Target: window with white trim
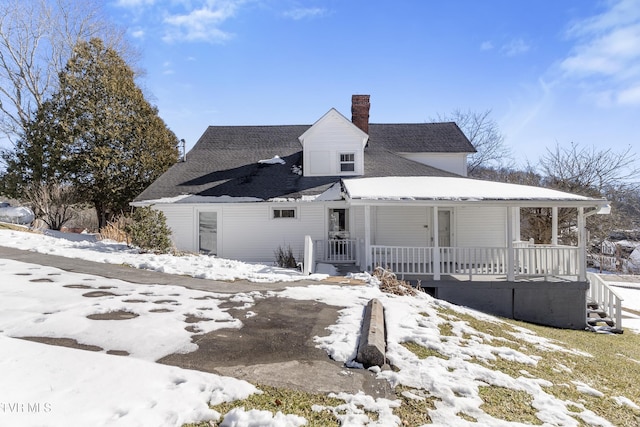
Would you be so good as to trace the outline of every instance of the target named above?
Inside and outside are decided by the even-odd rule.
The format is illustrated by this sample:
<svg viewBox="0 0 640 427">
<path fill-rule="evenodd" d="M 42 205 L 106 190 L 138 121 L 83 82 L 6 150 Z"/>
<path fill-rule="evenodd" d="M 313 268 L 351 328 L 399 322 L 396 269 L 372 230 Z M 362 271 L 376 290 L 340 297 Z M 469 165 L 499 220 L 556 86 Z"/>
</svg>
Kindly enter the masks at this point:
<svg viewBox="0 0 640 427">
<path fill-rule="evenodd" d="M 296 218 L 296 209 L 294 208 L 274 208 L 272 211 L 272 218 L 275 219 L 288 218 L 292 219 Z"/>
<path fill-rule="evenodd" d="M 353 153 L 341 153 L 340 156 L 340 171 L 343 172 L 354 172 L 355 170 L 355 154 Z"/>
</svg>

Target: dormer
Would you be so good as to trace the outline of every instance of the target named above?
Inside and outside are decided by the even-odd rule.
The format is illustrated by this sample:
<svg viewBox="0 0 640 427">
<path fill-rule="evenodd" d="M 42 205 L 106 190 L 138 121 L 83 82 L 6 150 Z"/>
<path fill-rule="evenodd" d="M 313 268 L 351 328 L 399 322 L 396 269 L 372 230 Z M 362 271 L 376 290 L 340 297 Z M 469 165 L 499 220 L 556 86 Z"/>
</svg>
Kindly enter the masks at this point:
<svg viewBox="0 0 640 427">
<path fill-rule="evenodd" d="M 298 138 L 303 148 L 303 175 L 307 177 L 318 176 L 359 176 L 364 175 L 364 150 L 369 137 L 363 130 L 350 121 L 335 109 L 333 107 Z"/>
</svg>

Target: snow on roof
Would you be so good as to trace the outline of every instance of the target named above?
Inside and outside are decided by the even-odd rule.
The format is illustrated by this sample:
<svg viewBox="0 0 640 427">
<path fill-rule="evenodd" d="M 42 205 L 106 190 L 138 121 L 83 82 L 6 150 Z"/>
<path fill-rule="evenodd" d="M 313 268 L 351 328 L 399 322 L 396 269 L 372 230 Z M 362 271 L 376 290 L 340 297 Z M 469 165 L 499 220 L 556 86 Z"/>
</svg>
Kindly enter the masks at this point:
<svg viewBox="0 0 640 427">
<path fill-rule="evenodd" d="M 315 198 L 316 201 L 333 201 L 342 200 L 343 198 L 341 190 L 341 187 L 340 183 L 336 183 L 324 192 Z"/>
<path fill-rule="evenodd" d="M 549 201 L 598 201 L 600 200 L 546 188 L 472 179 L 460 177 L 376 177 L 372 178 L 344 179 L 344 185 L 348 196 L 352 199 L 377 200 L 436 200 L 469 201 L 494 200 L 507 201 L 526 200 Z"/>
<path fill-rule="evenodd" d="M 286 162 L 281 158 L 277 155 L 276 155 L 270 159 L 259 160 L 258 163 L 261 164 L 286 164 Z"/>
</svg>

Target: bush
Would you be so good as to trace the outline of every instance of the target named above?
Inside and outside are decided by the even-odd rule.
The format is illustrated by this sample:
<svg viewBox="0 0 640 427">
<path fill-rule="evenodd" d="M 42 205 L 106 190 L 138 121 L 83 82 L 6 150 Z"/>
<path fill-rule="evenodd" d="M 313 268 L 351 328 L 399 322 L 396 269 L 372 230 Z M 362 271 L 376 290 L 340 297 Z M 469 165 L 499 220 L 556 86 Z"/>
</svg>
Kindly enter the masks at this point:
<svg viewBox="0 0 640 427">
<path fill-rule="evenodd" d="M 125 225 L 125 229 L 130 238 L 131 244 L 137 246 L 144 251 L 158 253 L 169 253 L 172 249 L 172 243 L 170 239 L 171 232 L 166 223 L 166 217 L 161 211 L 155 210 L 150 207 L 136 208 L 131 217 L 131 221 Z"/>
<path fill-rule="evenodd" d="M 112 221 L 108 222 L 106 226 L 101 228 L 99 231 L 99 240 L 107 239 L 112 240 L 118 242 L 123 242 L 130 246 L 131 242 L 131 239 L 127 231 L 127 226 L 131 224 L 132 220 L 128 217 L 124 215 L 120 215 Z"/>
<path fill-rule="evenodd" d="M 293 254 L 291 246 L 288 246 L 286 250 L 280 246 L 275 252 L 276 264 L 278 267 L 287 268 L 297 268 L 297 263 L 295 258 Z"/>
</svg>

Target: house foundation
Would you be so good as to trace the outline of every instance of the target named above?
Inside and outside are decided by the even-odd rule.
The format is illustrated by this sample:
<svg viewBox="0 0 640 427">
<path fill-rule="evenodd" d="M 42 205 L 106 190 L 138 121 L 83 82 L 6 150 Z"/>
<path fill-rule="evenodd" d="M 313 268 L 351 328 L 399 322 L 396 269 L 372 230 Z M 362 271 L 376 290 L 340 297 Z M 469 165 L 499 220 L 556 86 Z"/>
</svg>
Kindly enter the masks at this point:
<svg viewBox="0 0 640 427">
<path fill-rule="evenodd" d="M 586 301 L 589 283 L 585 281 L 567 281 L 546 279 L 510 282 L 502 280 L 464 281 L 443 277 L 438 281 L 421 279 L 421 287 L 434 297 L 459 305 L 469 307 L 489 314 L 542 325 L 568 329 L 580 330 L 585 328 L 587 315 Z M 414 283 L 410 278 L 404 277 Z"/>
</svg>

